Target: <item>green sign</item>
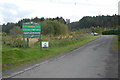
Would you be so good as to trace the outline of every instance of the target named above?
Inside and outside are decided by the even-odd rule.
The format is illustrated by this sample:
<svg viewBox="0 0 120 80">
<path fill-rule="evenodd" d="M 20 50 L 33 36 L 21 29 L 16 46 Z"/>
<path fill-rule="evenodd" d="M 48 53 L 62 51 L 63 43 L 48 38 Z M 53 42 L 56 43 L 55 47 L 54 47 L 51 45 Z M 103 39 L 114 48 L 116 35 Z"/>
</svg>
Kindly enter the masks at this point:
<svg viewBox="0 0 120 80">
<path fill-rule="evenodd" d="M 23 29 L 40 29 L 40 26 L 38 25 L 23 25 Z"/>
<path fill-rule="evenodd" d="M 40 35 L 41 27 L 38 23 L 32 22 L 26 22 L 28 23 L 23 23 L 22 28 L 23 33 L 24 37 L 29 38 L 39 37 Z"/>
<path fill-rule="evenodd" d="M 41 29 L 22 29 L 22 31 L 41 31 Z"/>
</svg>

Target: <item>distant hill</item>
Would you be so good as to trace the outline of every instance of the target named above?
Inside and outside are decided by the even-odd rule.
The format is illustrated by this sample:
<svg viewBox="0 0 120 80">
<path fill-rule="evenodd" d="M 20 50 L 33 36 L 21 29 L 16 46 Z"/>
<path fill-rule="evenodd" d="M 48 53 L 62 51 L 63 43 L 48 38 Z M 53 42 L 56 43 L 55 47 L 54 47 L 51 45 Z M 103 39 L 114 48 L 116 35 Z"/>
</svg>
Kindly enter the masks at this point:
<svg viewBox="0 0 120 80">
<path fill-rule="evenodd" d="M 107 15 L 108 16 L 101 15 L 103 16 L 96 16 L 90 17 L 92 16 L 86 16 L 81 19 L 77 22 L 73 22 L 69 24 L 70 30 L 77 30 L 83 28 L 97 27 L 97 26 L 105 28 L 117 28 L 115 27 L 120 26 L 120 22 L 117 21 L 120 21 L 120 16 L 116 15 L 111 16 Z"/>
</svg>

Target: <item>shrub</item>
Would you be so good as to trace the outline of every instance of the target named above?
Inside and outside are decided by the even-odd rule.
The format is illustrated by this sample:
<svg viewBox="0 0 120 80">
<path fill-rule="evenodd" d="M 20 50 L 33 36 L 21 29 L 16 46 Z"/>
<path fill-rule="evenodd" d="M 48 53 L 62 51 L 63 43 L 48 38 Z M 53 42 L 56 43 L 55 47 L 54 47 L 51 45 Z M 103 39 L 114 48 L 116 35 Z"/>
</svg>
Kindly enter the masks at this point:
<svg viewBox="0 0 120 80">
<path fill-rule="evenodd" d="M 103 35 L 119 35 L 120 33 L 119 34 L 120 30 L 109 30 L 107 31 L 102 32 Z"/>
</svg>

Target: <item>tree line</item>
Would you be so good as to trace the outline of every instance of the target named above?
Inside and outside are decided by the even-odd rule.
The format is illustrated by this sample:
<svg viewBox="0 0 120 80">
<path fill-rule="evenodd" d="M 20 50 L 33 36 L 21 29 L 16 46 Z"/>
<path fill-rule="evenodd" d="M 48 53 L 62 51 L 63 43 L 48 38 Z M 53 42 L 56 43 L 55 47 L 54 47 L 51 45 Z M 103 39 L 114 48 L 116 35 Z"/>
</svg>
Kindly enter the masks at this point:
<svg viewBox="0 0 120 80">
<path fill-rule="evenodd" d="M 17 26 L 21 28 L 22 28 L 22 24 L 26 22 L 30 22 L 31 21 L 39 23 L 43 26 L 42 29 L 43 30 L 42 33 L 45 34 L 50 34 L 57 35 L 61 33 L 63 33 L 63 34 L 67 32 L 64 29 L 58 29 L 59 30 L 64 31 L 66 32 L 61 32 L 59 31 L 55 32 L 57 29 L 58 28 L 65 28 L 67 31 L 69 28 L 69 31 L 71 31 L 87 28 L 99 27 L 102 28 L 108 28 L 117 29 L 118 27 L 119 25 L 120 27 L 120 16 L 115 14 L 116 15 L 109 16 L 111 15 L 103 16 L 105 15 L 93 16 L 84 16 L 83 18 L 76 22 L 74 22 L 67 24 L 66 23 L 65 19 L 61 17 L 51 18 L 46 18 L 42 17 L 40 18 L 36 17 L 31 19 L 27 18 L 21 20 L 16 23 L 11 23 L 3 24 L 2 27 L 2 32 L 10 33 L 10 30 Z M 66 27 L 67 25 L 68 29 L 66 29 L 65 25 Z M 54 27 L 57 26 L 59 27 Z"/>
<path fill-rule="evenodd" d="M 33 22 L 42 23 L 42 22 L 47 20 L 54 21 L 56 20 L 57 21 L 61 23 L 62 24 L 66 24 L 66 22 L 62 17 L 50 18 L 46 18 L 46 19 L 43 17 L 40 18 L 36 17 L 31 19 L 27 18 L 21 20 L 16 23 L 10 23 L 8 22 L 7 24 L 3 24 L 2 27 L 2 32 L 10 33 L 10 30 L 15 27 L 17 26 L 21 28 L 22 28 L 22 24 L 26 22 Z M 47 26 L 46 25 L 46 27 L 47 27 Z"/>
<path fill-rule="evenodd" d="M 83 18 L 76 22 L 73 22 L 69 24 L 70 30 L 73 30 L 71 31 L 76 30 L 83 28 L 87 28 L 96 27 L 98 26 L 102 28 L 111 28 L 116 29 L 119 25 L 120 27 L 120 16 L 115 14 L 116 15 L 109 16 L 111 15 L 103 16 L 105 15 L 93 16 L 84 16 Z"/>
</svg>

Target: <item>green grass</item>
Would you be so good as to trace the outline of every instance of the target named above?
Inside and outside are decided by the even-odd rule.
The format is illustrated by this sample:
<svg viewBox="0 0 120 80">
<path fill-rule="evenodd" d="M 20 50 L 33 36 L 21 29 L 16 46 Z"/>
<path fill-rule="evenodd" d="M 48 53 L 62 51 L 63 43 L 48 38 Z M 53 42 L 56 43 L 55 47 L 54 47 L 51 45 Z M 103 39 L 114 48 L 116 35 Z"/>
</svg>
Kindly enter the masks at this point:
<svg viewBox="0 0 120 80">
<path fill-rule="evenodd" d="M 118 41 L 118 36 L 115 36 L 114 43 L 114 47 L 119 50 L 120 50 L 119 44 L 118 44 L 120 41 Z"/>
<path fill-rule="evenodd" d="M 0 72 L 2 69 L 2 37 L 0 33 Z"/>
<path fill-rule="evenodd" d="M 59 54 L 63 54 L 64 53 L 69 52 L 69 51 L 74 49 L 85 44 L 86 43 L 95 39 L 99 37 L 93 36 L 87 36 L 89 37 L 85 37 L 72 40 L 68 39 L 62 40 L 54 40 L 50 41 L 50 47 L 48 48 L 41 49 L 37 47 L 31 48 L 21 49 L 23 48 L 15 48 L 3 45 L 2 48 L 3 46 L 2 53 L 2 63 L 3 61 L 2 65 L 3 65 L 2 69 L 4 70 L 10 68 L 16 67 L 17 66 L 31 63 L 35 61 L 49 59 L 47 58 L 53 57 Z M 36 43 L 36 46 L 40 45 L 38 44 L 40 43 Z"/>
</svg>

